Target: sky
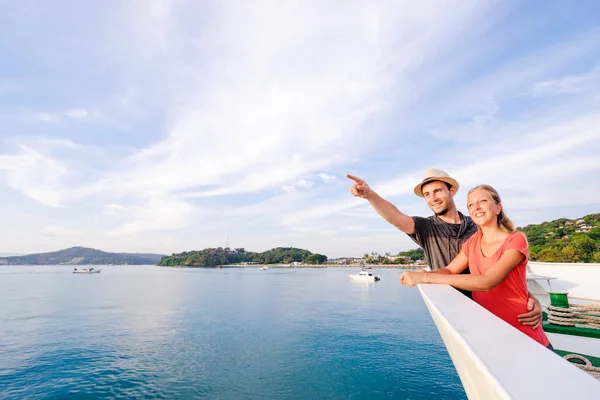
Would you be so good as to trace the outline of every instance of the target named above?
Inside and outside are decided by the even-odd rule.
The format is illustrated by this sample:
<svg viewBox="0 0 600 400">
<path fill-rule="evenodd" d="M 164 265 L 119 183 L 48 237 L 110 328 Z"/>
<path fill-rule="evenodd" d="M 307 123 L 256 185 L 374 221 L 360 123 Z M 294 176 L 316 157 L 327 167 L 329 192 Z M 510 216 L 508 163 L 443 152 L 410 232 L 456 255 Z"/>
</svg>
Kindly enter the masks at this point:
<svg viewBox="0 0 600 400">
<path fill-rule="evenodd" d="M 461 183 L 455 201 L 464 213 L 468 188 L 485 182 L 498 189 L 508 216 L 519 226 L 562 218 L 577 218 L 600 210 L 600 4 L 596 1 L 309 1 L 116 1 L 33 1 L 5 2 L 0 13 L 0 253 L 26 254 L 82 246 L 117 252 L 175 253 L 220 246 L 261 252 L 276 247 L 299 247 L 331 257 L 358 257 L 371 252 L 392 254 L 417 247 L 408 237 L 378 216 L 365 200 L 352 197 L 346 173 L 357 175 L 407 215 L 431 215 L 424 201 L 411 192 L 427 168 L 443 169 Z"/>
</svg>

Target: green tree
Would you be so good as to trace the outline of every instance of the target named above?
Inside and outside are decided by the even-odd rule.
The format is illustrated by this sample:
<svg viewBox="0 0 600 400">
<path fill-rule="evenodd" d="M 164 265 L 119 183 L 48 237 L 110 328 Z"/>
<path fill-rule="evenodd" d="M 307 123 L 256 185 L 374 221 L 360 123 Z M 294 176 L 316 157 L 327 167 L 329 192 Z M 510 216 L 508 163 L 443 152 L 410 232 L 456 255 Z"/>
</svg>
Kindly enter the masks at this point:
<svg viewBox="0 0 600 400">
<path fill-rule="evenodd" d="M 594 253 L 597 248 L 596 242 L 587 235 L 575 235 L 571 238 L 570 243 L 577 251 L 580 255 L 580 260 L 582 261 L 589 262 L 593 253 Z"/>
<path fill-rule="evenodd" d="M 558 262 L 557 260 L 562 258 L 561 250 L 557 247 L 548 247 L 544 248 L 538 252 L 536 258 L 531 257 L 533 261 L 552 262 Z"/>
<path fill-rule="evenodd" d="M 596 241 L 600 241 L 600 227 L 594 227 L 588 232 L 588 236 L 593 240 Z"/>
<path fill-rule="evenodd" d="M 558 262 L 565 262 L 567 263 L 578 262 L 582 261 L 584 255 L 582 253 L 579 249 L 575 248 L 572 246 L 566 246 L 561 250 Z"/>
<path fill-rule="evenodd" d="M 327 261 L 327 257 L 323 255 L 319 254 L 311 254 L 305 258 L 304 262 L 308 263 L 309 264 L 319 264 L 323 263 Z"/>
<path fill-rule="evenodd" d="M 421 248 L 416 248 L 418 249 L 414 249 L 398 253 L 398 256 L 405 256 L 410 257 L 413 261 L 420 260 L 424 259 L 424 250 Z"/>
<path fill-rule="evenodd" d="M 526 235 L 528 239 L 529 245 L 546 245 L 546 240 L 545 236 L 546 230 L 541 227 L 542 226 L 536 225 L 529 225 L 522 229 L 522 230 Z"/>
</svg>

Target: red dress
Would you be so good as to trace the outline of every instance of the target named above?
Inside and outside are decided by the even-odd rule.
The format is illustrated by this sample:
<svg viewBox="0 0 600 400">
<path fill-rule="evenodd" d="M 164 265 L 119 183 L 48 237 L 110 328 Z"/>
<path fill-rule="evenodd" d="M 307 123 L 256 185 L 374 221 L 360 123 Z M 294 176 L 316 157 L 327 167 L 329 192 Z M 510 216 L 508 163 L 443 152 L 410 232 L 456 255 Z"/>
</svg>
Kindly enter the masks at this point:
<svg viewBox="0 0 600 400">
<path fill-rule="evenodd" d="M 511 270 L 504 280 L 488 292 L 472 292 L 473 300 L 500 318 L 543 345 L 548 347 L 549 341 L 541 326 L 534 330 L 531 326 L 522 325 L 516 317 L 527 312 L 528 294 L 526 279 L 526 267 L 529 256 L 527 239 L 523 233 L 517 232 L 510 234 L 496 252 L 489 258 L 483 255 L 481 248 L 482 232 L 477 232 L 464 243 L 462 249 L 468 258 L 470 273 L 474 275 L 482 275 L 498 261 L 506 250 L 515 249 L 525 256 L 521 262 Z"/>
</svg>

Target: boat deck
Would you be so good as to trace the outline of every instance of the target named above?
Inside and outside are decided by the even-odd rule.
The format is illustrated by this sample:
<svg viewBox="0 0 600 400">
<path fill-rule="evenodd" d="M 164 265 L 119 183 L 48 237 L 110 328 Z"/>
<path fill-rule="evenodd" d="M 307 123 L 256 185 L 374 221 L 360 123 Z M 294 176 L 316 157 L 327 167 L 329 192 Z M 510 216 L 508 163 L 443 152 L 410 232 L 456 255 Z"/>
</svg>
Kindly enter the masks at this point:
<svg viewBox="0 0 600 400">
<path fill-rule="evenodd" d="M 551 324 L 546 321 L 546 315 L 544 312 L 544 317 L 543 328 L 545 332 L 550 333 L 562 334 L 600 339 L 600 329 L 588 328 L 582 327 L 566 326 Z"/>
</svg>

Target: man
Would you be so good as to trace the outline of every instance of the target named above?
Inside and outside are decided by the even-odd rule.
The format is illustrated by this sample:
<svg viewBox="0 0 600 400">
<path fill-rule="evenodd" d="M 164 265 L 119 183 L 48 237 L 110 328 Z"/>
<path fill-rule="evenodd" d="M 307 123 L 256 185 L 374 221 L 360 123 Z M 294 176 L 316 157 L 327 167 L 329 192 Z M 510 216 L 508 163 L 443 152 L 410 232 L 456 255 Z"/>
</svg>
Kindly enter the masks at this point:
<svg viewBox="0 0 600 400">
<path fill-rule="evenodd" d="M 478 229 L 470 217 L 464 215 L 458 211 L 454 202 L 454 198 L 459 188 L 458 182 L 443 171 L 435 169 L 428 169 L 425 173 L 422 181 L 415 186 L 414 193 L 418 196 L 424 198 L 429 208 L 433 211 L 434 215 L 427 218 L 409 216 L 401 212 L 391 203 L 381 197 L 369 187 L 367 183 L 358 177 L 347 175 L 354 183 L 350 190 L 351 194 L 368 200 L 377 213 L 390 223 L 411 237 L 424 251 L 426 260 L 432 271 L 446 267 L 461 250 L 461 245 Z M 532 325 L 535 329 L 542 321 L 541 305 L 530 293 L 528 307 L 530 312 L 518 316 L 519 321 L 525 325 Z"/>
</svg>

